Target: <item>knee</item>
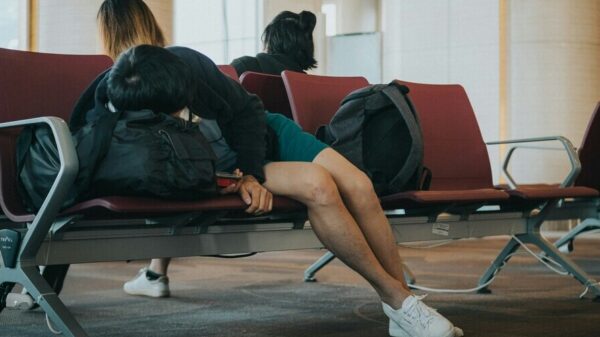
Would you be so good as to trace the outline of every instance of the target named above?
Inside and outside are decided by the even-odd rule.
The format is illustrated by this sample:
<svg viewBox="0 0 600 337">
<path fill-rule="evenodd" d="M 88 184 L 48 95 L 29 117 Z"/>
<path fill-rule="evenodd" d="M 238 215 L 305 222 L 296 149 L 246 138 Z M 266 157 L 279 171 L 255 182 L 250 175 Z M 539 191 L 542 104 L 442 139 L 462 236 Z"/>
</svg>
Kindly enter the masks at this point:
<svg viewBox="0 0 600 337">
<path fill-rule="evenodd" d="M 360 203 L 368 207 L 370 203 L 378 203 L 378 198 L 376 194 L 372 183 L 369 177 L 363 172 L 357 169 L 357 172 L 350 177 L 347 183 L 346 194 L 356 202 Z"/>
<path fill-rule="evenodd" d="M 316 165 L 307 173 L 305 184 L 305 196 L 308 203 L 319 206 L 326 206 L 333 205 L 342 201 L 341 200 L 337 187 L 331 175 L 324 169 Z"/>
</svg>

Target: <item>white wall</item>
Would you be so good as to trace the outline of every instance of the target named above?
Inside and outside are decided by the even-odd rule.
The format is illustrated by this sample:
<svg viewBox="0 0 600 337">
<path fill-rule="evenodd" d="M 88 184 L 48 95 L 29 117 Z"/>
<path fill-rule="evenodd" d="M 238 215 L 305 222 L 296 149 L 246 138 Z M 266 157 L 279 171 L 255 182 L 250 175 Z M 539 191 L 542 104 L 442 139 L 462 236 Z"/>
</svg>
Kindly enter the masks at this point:
<svg viewBox="0 0 600 337">
<path fill-rule="evenodd" d="M 497 1 L 463 0 L 429 0 L 413 1 L 381 0 L 381 28 L 383 35 L 383 82 L 395 79 L 427 83 L 457 83 L 464 86 L 470 98 L 485 140 L 489 141 L 499 139 L 499 28 L 499 6 Z M 499 155 L 498 150 L 490 148 L 490 156 L 495 177 L 498 177 Z"/>
<path fill-rule="evenodd" d="M 377 32 L 373 33 L 360 33 L 331 36 L 327 38 L 328 59 L 327 70 L 327 74 L 331 76 L 360 76 L 364 77 L 371 83 L 381 83 L 381 34 Z"/>
<path fill-rule="evenodd" d="M 379 0 L 323 0 L 323 3 L 332 4 L 336 5 L 336 35 L 370 32 L 378 31 L 379 26 L 378 22 L 379 4 Z"/>
<path fill-rule="evenodd" d="M 563 135 L 570 139 L 578 147 L 595 104 L 600 100 L 600 0 L 579 0 L 575 1 L 563 0 L 510 0 L 509 78 L 510 136 L 514 138 L 549 135 Z M 543 155 L 538 155 L 533 151 L 525 150 L 517 157 L 513 168 L 517 177 L 526 182 L 543 181 L 560 181 L 569 169 L 564 156 L 558 152 L 542 151 Z"/>
</svg>

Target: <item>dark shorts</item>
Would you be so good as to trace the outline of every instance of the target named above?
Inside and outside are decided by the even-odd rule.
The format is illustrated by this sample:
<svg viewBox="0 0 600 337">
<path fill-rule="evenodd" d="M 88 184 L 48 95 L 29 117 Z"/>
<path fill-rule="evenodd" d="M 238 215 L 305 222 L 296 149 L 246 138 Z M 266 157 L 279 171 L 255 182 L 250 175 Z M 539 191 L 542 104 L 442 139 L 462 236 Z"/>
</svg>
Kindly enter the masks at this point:
<svg viewBox="0 0 600 337">
<path fill-rule="evenodd" d="M 320 141 L 314 136 L 302 130 L 295 122 L 280 114 L 274 113 L 266 112 L 266 122 L 276 133 L 278 141 L 279 161 L 289 161 L 312 162 L 317 155 L 329 146 Z"/>
</svg>

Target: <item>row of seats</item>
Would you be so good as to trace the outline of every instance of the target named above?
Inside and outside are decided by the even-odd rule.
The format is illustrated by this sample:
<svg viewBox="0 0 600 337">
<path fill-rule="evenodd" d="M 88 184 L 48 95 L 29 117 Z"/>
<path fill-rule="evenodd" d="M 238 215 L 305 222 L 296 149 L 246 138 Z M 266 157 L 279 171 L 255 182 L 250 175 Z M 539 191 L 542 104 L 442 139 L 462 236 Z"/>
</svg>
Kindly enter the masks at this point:
<svg viewBox="0 0 600 337">
<path fill-rule="evenodd" d="M 532 141 L 561 141 L 571 155 L 577 157 L 581 163 L 581 172 L 576 164 L 571 176 L 577 180 L 567 182 L 566 186 L 554 184 L 523 185 L 500 189 L 493 185 L 489 156 L 472 107 L 465 91 L 460 85 L 444 85 L 424 84 L 396 81 L 410 88 L 410 96 L 418 111 L 422 127 L 425 147 L 425 165 L 432 170 L 431 190 L 400 193 L 381 198 L 383 209 L 407 208 L 411 209 L 434 206 L 453 207 L 475 204 L 497 203 L 504 207 L 517 207 L 521 209 L 541 206 L 551 200 L 570 198 L 596 198 L 600 189 L 600 108 L 600 102 L 592 115 L 582 143 L 576 155 L 569 141 L 561 137 L 536 138 Z M 314 133 L 319 126 L 328 123 L 339 106 L 339 102 L 352 91 L 367 85 L 367 80 L 362 77 L 333 77 L 309 75 L 286 71 L 280 76 L 252 73 L 244 73 L 241 78 L 241 83 L 247 90 L 260 96 L 269 108 L 292 112 L 292 118 L 308 132 Z M 578 233 L 600 227 L 597 220 L 590 219 L 586 225 L 578 228 L 559 241 L 558 245 L 569 244 Z M 507 143 L 522 143 L 529 140 L 521 140 Z M 315 275 L 309 272 L 308 279 Z M 321 265 L 312 268 L 320 269 Z M 572 216 L 577 219 L 578 214 Z"/>
<path fill-rule="evenodd" d="M 92 79 L 112 64 L 106 56 L 57 55 L 0 49 L 0 187 L 0 205 L 4 214 L 0 220 L 0 227 L 15 230 L 23 235 L 15 266 L 0 266 L 0 295 L 15 283 L 24 285 L 59 329 L 67 336 L 88 336 L 83 329 L 40 275 L 36 266 L 44 265 L 184 256 L 194 256 L 293 249 L 322 248 L 308 224 L 303 205 L 283 197 L 274 198 L 274 213 L 260 217 L 251 217 L 243 214 L 244 205 L 237 196 L 226 196 L 210 199 L 182 202 L 114 196 L 85 201 L 66 210 L 59 209 L 63 195 L 75 178 L 77 163 L 68 128 L 63 120 L 68 120 L 73 104 Z M 576 186 L 561 187 L 551 186 L 521 187 L 507 191 L 493 186 L 488 154 L 467 95 L 459 85 L 434 85 L 400 82 L 410 87 L 411 97 L 420 115 L 425 145 L 425 165 L 432 170 L 431 190 L 425 191 L 409 191 L 385 197 L 381 201 L 399 242 L 480 237 L 492 235 L 512 235 L 511 240 L 478 282 L 486 285 L 522 242 L 535 244 L 589 289 L 592 295 L 600 297 L 600 285 L 540 235 L 539 228 L 547 219 L 598 217 L 598 160 L 586 160 L 584 149 L 592 156 L 600 142 L 585 143 L 581 151 L 582 173 L 592 169 L 589 180 L 577 180 Z M 292 118 L 308 132 L 313 132 L 318 125 L 328 122 L 343 97 L 351 91 L 368 84 L 364 77 L 340 78 L 285 72 L 280 76 L 245 73 L 239 79 L 246 89 L 260 96 L 268 110 L 282 113 Z M 18 195 L 15 159 L 15 141 L 20 127 L 33 123 L 48 123 L 52 128 L 60 148 L 62 170 L 39 213 L 33 215 L 26 211 Z M 219 67 L 236 81 L 237 75 L 227 66 Z M 590 134 L 599 134 L 597 113 Z M 575 153 L 574 171 L 578 170 L 579 161 Z"/>
<path fill-rule="evenodd" d="M 600 124 L 599 106 L 595 111 L 582 145 L 579 149 L 579 159 L 584 165 L 574 185 L 565 187 L 551 184 L 524 185 L 513 189 L 501 190 L 493 185 L 487 146 L 483 140 L 474 112 L 464 89 L 459 85 L 444 85 L 422 84 L 397 81 L 410 89 L 410 96 L 418 111 L 422 126 L 425 146 L 425 164 L 433 173 L 430 190 L 404 193 L 382 198 L 383 208 L 392 208 L 419 206 L 411 203 L 428 204 L 450 201 L 455 202 L 476 202 L 505 200 L 510 198 L 512 202 L 542 202 L 550 198 L 576 198 L 597 196 L 600 188 L 600 176 L 596 173 L 600 168 L 597 152 L 600 142 L 594 142 L 596 124 Z M 250 92 L 257 94 L 265 103 L 266 110 L 279 111 L 292 118 L 306 131 L 313 134 L 320 125 L 327 124 L 339 106 L 339 102 L 351 91 L 369 85 L 364 77 L 336 77 L 309 75 L 286 71 L 281 76 L 252 73 L 246 73 L 241 76 L 241 83 Z"/>
</svg>

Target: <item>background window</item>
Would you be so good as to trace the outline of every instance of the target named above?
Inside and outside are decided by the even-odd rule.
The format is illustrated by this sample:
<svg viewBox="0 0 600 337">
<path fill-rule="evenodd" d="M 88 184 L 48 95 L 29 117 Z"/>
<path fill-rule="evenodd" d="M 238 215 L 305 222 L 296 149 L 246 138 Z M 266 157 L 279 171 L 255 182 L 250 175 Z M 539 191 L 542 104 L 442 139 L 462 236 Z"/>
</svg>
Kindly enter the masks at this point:
<svg viewBox="0 0 600 337">
<path fill-rule="evenodd" d="M 18 23 L 19 9 L 18 0 L 2 0 L 2 6 L 0 6 L 0 47 L 3 48 L 17 49 L 19 46 L 18 36 L 19 22 Z"/>
<path fill-rule="evenodd" d="M 234 59 L 244 55 L 254 56 L 258 51 L 259 46 L 258 21 L 259 0 L 205 0 L 201 1 L 187 0 L 175 0 L 174 5 L 174 29 L 173 44 L 187 46 L 203 53 L 209 57 L 217 64 L 228 64 Z"/>
</svg>

